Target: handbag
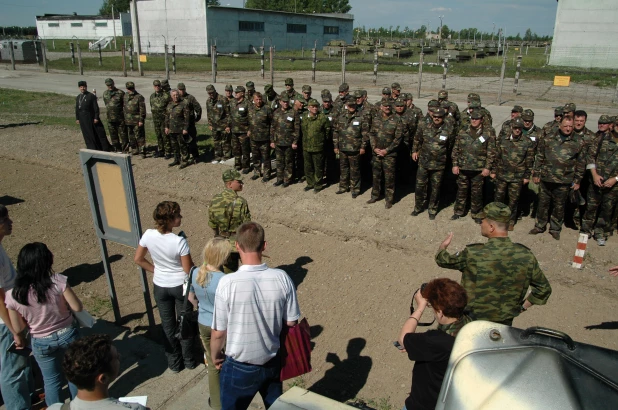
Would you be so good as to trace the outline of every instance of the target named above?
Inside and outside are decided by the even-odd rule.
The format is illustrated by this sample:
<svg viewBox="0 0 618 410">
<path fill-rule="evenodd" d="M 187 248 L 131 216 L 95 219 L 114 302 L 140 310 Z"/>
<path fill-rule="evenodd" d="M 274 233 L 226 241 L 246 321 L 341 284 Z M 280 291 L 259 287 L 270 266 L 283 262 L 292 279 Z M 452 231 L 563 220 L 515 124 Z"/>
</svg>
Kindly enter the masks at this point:
<svg viewBox="0 0 618 410">
<path fill-rule="evenodd" d="M 284 325 L 281 334 L 281 345 L 280 349 L 281 363 L 280 380 L 284 381 L 312 371 L 311 360 L 310 327 L 306 319 L 304 317 L 295 327 L 289 327 Z"/>
<path fill-rule="evenodd" d="M 198 311 L 193 310 L 193 306 L 188 299 L 189 289 L 192 282 L 192 278 L 194 271 L 199 268 L 194 266 L 190 272 L 187 289 L 184 296 L 183 308 L 178 321 L 178 330 L 176 337 L 181 340 L 188 340 L 193 338 L 198 335 L 199 331 L 198 326 Z"/>
</svg>

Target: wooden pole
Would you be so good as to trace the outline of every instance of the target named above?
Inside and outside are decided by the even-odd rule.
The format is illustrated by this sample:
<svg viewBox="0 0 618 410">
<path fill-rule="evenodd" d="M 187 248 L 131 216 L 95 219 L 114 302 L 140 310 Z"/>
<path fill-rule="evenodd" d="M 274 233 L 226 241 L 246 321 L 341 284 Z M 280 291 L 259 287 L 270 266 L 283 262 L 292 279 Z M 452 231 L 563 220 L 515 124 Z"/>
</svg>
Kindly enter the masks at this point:
<svg viewBox="0 0 618 410">
<path fill-rule="evenodd" d="M 70 46 L 71 56 L 72 65 L 75 65 L 75 52 L 74 43 L 72 42 L 70 42 Z"/>
<path fill-rule="evenodd" d="M 42 56 L 43 62 L 44 70 L 47 74 L 48 70 L 48 66 L 46 56 L 46 42 L 42 40 L 41 45 Z"/>
<path fill-rule="evenodd" d="M 126 77 L 127 77 L 126 60 L 126 50 L 125 45 L 123 45 L 121 46 L 122 58 L 122 64 L 123 76 Z"/>
<path fill-rule="evenodd" d="M 176 74 L 177 73 L 176 62 L 175 45 L 172 45 L 172 66 L 174 74 Z"/>
<path fill-rule="evenodd" d="M 347 47 L 345 46 L 343 46 L 341 50 L 342 54 L 342 76 L 341 83 L 345 83 L 346 81 L 346 61 Z"/>
<path fill-rule="evenodd" d="M 212 80 L 213 84 L 216 83 L 217 69 L 217 56 L 216 45 L 212 45 L 211 48 L 211 62 Z"/>
<path fill-rule="evenodd" d="M 377 47 L 374 52 L 374 65 L 373 82 L 374 86 L 377 82 L 378 70 L 378 54 Z"/>
<path fill-rule="evenodd" d="M 275 85 L 274 84 L 274 62 L 275 48 L 272 46 L 270 46 L 270 78 L 271 84 Z"/>
<path fill-rule="evenodd" d="M 522 60 L 522 56 L 521 55 L 517 57 L 517 61 L 515 77 L 514 83 L 513 92 L 514 93 L 516 94 L 518 90 L 518 86 L 520 74 L 521 64 Z"/>
<path fill-rule="evenodd" d="M 448 58 L 446 57 L 444 61 L 443 79 L 442 88 L 444 91 L 446 88 L 446 83 L 448 67 Z"/>
<path fill-rule="evenodd" d="M 261 61 L 260 66 L 260 70 L 261 78 L 264 79 L 265 77 L 265 70 L 264 51 L 264 46 L 260 47 L 260 59 Z"/>
<path fill-rule="evenodd" d="M 417 98 L 420 98 L 422 81 L 423 62 L 424 58 L 424 53 L 421 51 L 419 58 L 419 80 L 417 92 Z"/>
<path fill-rule="evenodd" d="M 11 42 L 9 42 L 10 53 L 10 57 L 11 61 L 12 70 L 16 70 L 16 67 L 14 53 L 14 44 L 11 40 Z"/>
<path fill-rule="evenodd" d="M 164 48 L 165 64 L 165 68 L 166 78 L 169 82 L 169 70 L 168 51 L 168 45 L 166 44 L 164 44 Z"/>
<path fill-rule="evenodd" d="M 80 75 L 83 75 L 83 64 L 81 51 L 81 47 L 79 41 L 77 44 L 78 59 L 78 63 Z"/>
<path fill-rule="evenodd" d="M 312 83 L 315 83 L 316 77 L 317 53 L 316 48 L 313 48 L 312 51 Z"/>
<path fill-rule="evenodd" d="M 130 43 L 129 50 L 129 64 L 130 70 L 132 73 L 134 69 L 133 56 L 133 43 Z"/>
<path fill-rule="evenodd" d="M 99 66 L 102 66 L 103 65 L 102 60 L 102 56 L 101 45 L 99 42 L 98 46 L 99 62 Z"/>
</svg>

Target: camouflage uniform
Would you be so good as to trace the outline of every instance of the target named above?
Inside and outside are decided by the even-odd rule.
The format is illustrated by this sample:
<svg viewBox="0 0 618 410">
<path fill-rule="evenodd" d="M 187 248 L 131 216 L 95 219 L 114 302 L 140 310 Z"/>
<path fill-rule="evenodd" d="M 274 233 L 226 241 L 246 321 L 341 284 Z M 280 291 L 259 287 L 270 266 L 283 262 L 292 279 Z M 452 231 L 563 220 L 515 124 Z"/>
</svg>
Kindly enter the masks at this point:
<svg viewBox="0 0 618 410">
<path fill-rule="evenodd" d="M 412 167 L 411 151 L 413 144 L 413 139 L 415 134 L 417 121 L 416 114 L 404 108 L 404 112 L 400 113 L 397 110 L 398 107 L 405 107 L 405 101 L 400 99 L 394 102 L 394 115 L 401 121 L 402 127 L 402 141 L 398 148 L 396 168 L 397 179 L 402 183 L 407 184 L 410 182 L 410 178 Z"/>
<path fill-rule="evenodd" d="M 513 124 L 522 128 L 522 133 L 517 137 L 510 132 L 508 136 L 501 133 L 496 142 L 496 148 L 495 161 L 492 166 L 494 175 L 496 173 L 496 188 L 495 201 L 507 204 L 506 200 L 507 192 L 509 197 L 508 205 L 512 213 L 509 221 L 510 225 L 514 225 L 517 219 L 517 212 L 521 190 L 525 179 L 530 179 L 534 161 L 534 156 L 535 142 L 523 134 L 523 122 L 518 119 Z"/>
<path fill-rule="evenodd" d="M 324 145 L 331 131 L 331 126 L 330 122 L 326 116 L 319 112 L 314 117 L 309 111 L 301 115 L 300 125 L 302 132 L 302 142 L 304 169 L 307 185 L 306 189 L 314 188 L 317 192 L 322 189 L 322 180 L 324 172 Z M 310 104 L 319 106 L 319 103 L 315 100 L 310 100 Z"/>
<path fill-rule="evenodd" d="M 270 143 L 271 127 L 273 112 L 271 108 L 265 105 L 258 107 L 254 105 L 250 111 L 249 116 L 250 143 L 253 162 L 253 167 L 254 175 L 253 179 L 257 179 L 260 176 L 264 176 L 264 183 L 270 178 L 271 174 Z M 263 164 L 263 171 L 260 165 L 261 161 Z"/>
<path fill-rule="evenodd" d="M 171 102 L 171 97 L 168 92 L 161 90 L 160 91 L 152 93 L 150 97 L 150 103 L 155 133 L 157 139 L 158 151 L 158 155 L 161 156 L 172 153 L 171 139 L 165 134 L 165 118 L 168 104 Z M 159 81 L 155 80 L 154 85 L 160 85 Z"/>
<path fill-rule="evenodd" d="M 570 136 L 563 136 L 560 130 L 549 134 L 541 139 L 537 147 L 537 152 L 535 160 L 533 176 L 541 178 L 538 210 L 536 224 L 531 233 L 540 233 L 545 231 L 548 221 L 550 224 L 549 232 L 558 237 L 562 227 L 564 216 L 564 209 L 571 184 L 579 184 L 585 169 L 585 144 L 582 138 L 572 132 Z M 550 221 L 549 209 L 551 201 L 553 204 L 553 210 Z"/>
<path fill-rule="evenodd" d="M 610 188 L 596 186 L 591 178 L 588 189 L 587 204 L 587 208 L 582 221 L 582 232 L 591 233 L 594 226 L 594 235 L 595 239 L 607 239 L 609 235 L 613 230 L 612 219 L 612 213 L 618 202 L 618 181 Z M 600 134 L 590 150 L 588 168 L 594 167 L 598 175 L 604 178 L 602 182 L 610 181 L 618 176 L 618 131 L 610 132 L 600 133 Z"/>
<path fill-rule="evenodd" d="M 222 160 L 224 156 L 225 130 L 226 128 L 230 127 L 230 121 L 229 106 L 227 98 L 217 93 L 212 85 L 208 85 L 207 91 L 216 93 L 206 101 L 206 109 L 209 127 L 211 128 L 213 140 L 214 156 L 214 161 L 218 161 Z"/>
<path fill-rule="evenodd" d="M 103 95 L 104 103 L 106 107 L 109 134 L 115 150 L 119 152 L 127 149 L 128 142 L 126 126 L 124 122 L 124 117 L 123 108 L 125 92 L 114 87 L 112 90 L 106 90 Z M 105 81 L 107 85 L 114 85 L 110 78 Z"/>
<path fill-rule="evenodd" d="M 334 146 L 339 152 L 340 173 L 339 192 L 351 191 L 354 198 L 360 194 L 361 179 L 360 170 L 360 150 L 367 150 L 369 145 L 368 134 L 367 124 L 363 122 L 363 116 L 360 112 L 356 111 L 353 113 L 343 113 L 338 117 L 334 130 L 333 140 Z"/>
<path fill-rule="evenodd" d="M 478 320 L 484 320 L 511 325 L 514 318 L 522 312 L 521 306 L 526 299 L 534 305 L 544 305 L 550 297 L 552 290 L 533 253 L 525 246 L 511 241 L 509 237 L 495 237 L 490 239 L 484 244 L 470 244 L 464 250 L 452 255 L 445 249 L 438 252 L 435 257 L 436 264 L 443 268 L 462 271 L 461 284 L 466 291 L 468 298 L 466 313 Z M 505 214 L 506 218 L 502 222 L 509 219 L 510 210 L 506 210 Z M 532 292 L 526 297 L 529 288 Z M 491 203 L 487 207 L 491 206 L 497 203 Z"/>
<path fill-rule="evenodd" d="M 437 128 L 433 122 L 429 124 L 425 123 L 418 127 L 414 140 L 414 144 L 412 152 L 418 154 L 418 167 L 415 194 L 415 202 L 414 213 L 418 214 L 426 207 L 428 186 L 431 180 L 431 193 L 428 206 L 430 218 L 432 218 L 437 214 L 439 201 L 440 187 L 442 179 L 447 161 L 449 146 L 453 144 L 453 130 L 448 124 L 444 122 Z M 444 110 L 439 107 L 440 112 L 444 115 Z"/>
<path fill-rule="evenodd" d="M 588 159 L 592 153 L 591 149 L 598 136 L 586 127 L 585 127 L 579 131 L 574 129 L 573 133 L 578 135 L 585 141 L 585 157 Z M 581 206 L 568 200 L 567 205 L 569 209 L 573 208 L 573 220 L 574 226 L 579 230 L 581 226 L 581 215 L 586 211 L 586 206 Z M 584 197 L 585 201 L 589 188 L 589 178 L 583 176 L 580 185 L 580 192 Z"/>
<path fill-rule="evenodd" d="M 373 184 L 370 201 L 376 202 L 380 195 L 382 175 L 384 175 L 384 186 L 386 205 L 388 208 L 394 201 L 396 160 L 397 154 L 397 150 L 403 138 L 403 126 L 397 117 L 392 113 L 386 115 L 380 109 L 380 115 L 374 116 L 369 134 L 373 156 L 372 168 Z M 387 151 L 385 156 L 378 155 L 375 151 L 377 149 L 383 149 Z M 388 104 L 387 101 L 382 104 Z"/>
<path fill-rule="evenodd" d="M 448 116 L 452 117 L 454 121 L 454 130 L 459 129 L 461 122 L 461 114 L 459 108 L 457 104 L 453 102 L 448 100 L 448 91 L 440 91 L 438 94 L 438 100 L 442 108 L 446 111 Z"/>
<path fill-rule="evenodd" d="M 202 116 L 202 107 L 193 95 L 187 93 L 184 84 L 180 83 L 177 88 L 183 91 L 182 99 L 187 102 L 190 114 L 188 131 L 190 136 L 188 144 L 189 153 L 191 154 L 196 163 L 199 159 L 199 153 L 197 143 L 197 134 L 196 123 L 200 121 Z M 225 144 L 224 147 L 224 152 L 228 154 L 224 159 L 229 159 L 231 156 L 231 149 L 225 150 Z"/>
<path fill-rule="evenodd" d="M 229 101 L 230 107 L 231 129 L 232 136 L 231 137 L 232 147 L 235 163 L 235 168 L 239 170 L 242 169 L 248 171 L 250 168 L 250 160 L 251 146 L 249 137 L 247 135 L 249 128 L 249 117 L 252 104 L 245 98 L 239 102 L 237 98 Z"/>
<path fill-rule="evenodd" d="M 536 209 L 538 205 L 538 200 L 539 184 L 534 183 L 531 178 L 529 182 L 522 192 L 519 203 L 519 215 L 528 215 L 532 216 L 536 213 Z M 536 153 L 538 144 L 543 135 L 542 129 L 533 123 L 529 129 L 523 128 L 522 134 L 531 140 L 533 144 L 534 155 L 536 158 Z M 534 114 L 532 110 L 526 109 L 522 115 L 522 119 L 529 118 L 530 122 L 534 120 Z"/>
<path fill-rule="evenodd" d="M 476 101 L 472 101 L 469 108 L 463 112 L 460 117 L 460 128 L 464 128 L 470 125 L 470 116 L 471 110 L 476 110 L 480 111 L 483 118 L 483 126 L 487 129 L 491 126 L 493 130 L 492 124 L 493 120 L 488 110 L 481 106 L 480 102 Z"/>
<path fill-rule="evenodd" d="M 145 137 L 145 129 L 144 125 L 146 117 L 146 109 L 144 97 L 135 90 L 133 85 L 132 88 L 127 87 L 128 89 L 124 96 L 123 109 L 125 123 L 127 127 L 129 140 L 130 144 L 133 149 L 133 154 L 138 154 L 140 149 L 144 147 L 146 142 Z M 133 84 L 132 82 L 128 82 L 127 84 Z M 139 122 L 143 123 L 140 127 Z"/>
<path fill-rule="evenodd" d="M 328 109 L 322 104 L 319 108 L 319 112 L 326 116 L 331 124 L 331 128 L 328 136 L 325 142 L 324 149 L 324 154 L 325 158 L 324 163 L 324 180 L 334 182 L 339 180 L 340 174 L 338 161 L 334 152 L 334 147 L 333 134 L 336 123 L 340 113 L 332 105 Z"/>
<path fill-rule="evenodd" d="M 349 87 L 347 83 L 342 83 L 339 87 L 338 89 L 339 93 L 345 93 L 343 96 L 340 94 L 337 96 L 333 103 L 333 107 L 334 107 L 336 111 L 341 112 L 343 109 L 346 100 L 348 95 Z"/>
<path fill-rule="evenodd" d="M 189 160 L 189 155 L 188 146 L 185 139 L 183 136 L 183 131 L 189 131 L 190 123 L 190 110 L 187 101 L 179 98 L 178 102 L 171 101 L 166 108 L 166 114 L 164 120 L 164 127 L 169 129 L 169 137 L 174 155 L 175 161 L 171 164 L 177 164 L 179 161 L 183 164 L 187 164 Z"/>
<path fill-rule="evenodd" d="M 495 137 L 481 125 L 477 130 L 471 127 L 460 130 L 456 138 L 452 153 L 452 167 L 459 167 L 459 173 L 457 177 L 457 194 L 454 209 L 454 215 L 460 216 L 464 215 L 466 205 L 469 191 L 470 191 L 471 217 L 477 219 L 482 217 L 481 213 L 483 206 L 483 185 L 485 177 L 482 174 L 483 168 L 491 171 L 492 157 L 495 151 Z"/>
<path fill-rule="evenodd" d="M 288 109 L 280 108 L 274 111 L 271 132 L 271 142 L 275 144 L 275 149 L 277 169 L 277 186 L 281 183 L 288 185 L 292 182 L 294 163 L 294 150 L 292 145 L 298 145 L 299 132 L 300 128 L 300 118 L 297 112 L 288 105 Z M 289 101 L 286 95 L 285 99 Z"/>
</svg>

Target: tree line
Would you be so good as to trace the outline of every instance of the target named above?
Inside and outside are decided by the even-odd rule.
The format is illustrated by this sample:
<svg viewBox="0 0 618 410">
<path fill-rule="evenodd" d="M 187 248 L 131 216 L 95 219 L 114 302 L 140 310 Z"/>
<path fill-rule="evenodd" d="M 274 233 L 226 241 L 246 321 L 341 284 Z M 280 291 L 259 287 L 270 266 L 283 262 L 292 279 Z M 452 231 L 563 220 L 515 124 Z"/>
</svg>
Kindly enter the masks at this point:
<svg viewBox="0 0 618 410">
<path fill-rule="evenodd" d="M 394 26 L 373 28 L 364 26 L 354 28 L 354 37 L 362 39 L 365 38 L 375 38 L 412 39 L 425 38 L 429 31 L 434 34 L 440 34 L 440 26 L 430 30 L 425 24 L 416 29 L 411 29 L 407 26 L 403 27 L 399 26 Z M 498 29 L 493 32 L 485 32 L 475 28 L 466 28 L 459 30 L 450 29 L 447 25 L 443 25 L 441 32 L 441 39 L 450 39 L 453 41 L 466 41 L 470 40 L 483 41 L 496 41 L 502 37 L 502 32 Z M 544 36 L 539 35 L 528 28 L 523 37 L 519 32 L 515 35 L 506 35 L 506 41 L 551 41 L 553 37 L 548 35 Z"/>
</svg>

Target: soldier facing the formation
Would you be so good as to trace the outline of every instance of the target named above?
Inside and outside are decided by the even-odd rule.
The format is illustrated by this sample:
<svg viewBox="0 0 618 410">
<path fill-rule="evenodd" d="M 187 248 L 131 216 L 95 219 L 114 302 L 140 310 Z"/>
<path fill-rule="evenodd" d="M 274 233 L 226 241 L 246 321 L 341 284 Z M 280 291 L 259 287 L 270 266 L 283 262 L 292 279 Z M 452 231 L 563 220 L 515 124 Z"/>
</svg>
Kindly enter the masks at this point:
<svg viewBox="0 0 618 410">
<path fill-rule="evenodd" d="M 145 129 L 144 125 L 146 117 L 146 109 L 144 97 L 136 91 L 134 82 L 130 81 L 126 83 L 127 91 L 124 96 L 123 106 L 125 123 L 127 127 L 129 142 L 131 146 L 133 155 L 137 155 L 141 153 L 142 158 L 146 158 L 146 149 Z"/>
<path fill-rule="evenodd" d="M 126 127 L 124 120 L 123 103 L 124 105 L 124 92 L 116 87 L 113 79 L 108 77 L 105 81 L 107 89 L 104 93 L 103 98 L 107 113 L 108 129 L 114 150 L 117 152 L 128 152 L 129 145 Z"/>
</svg>

